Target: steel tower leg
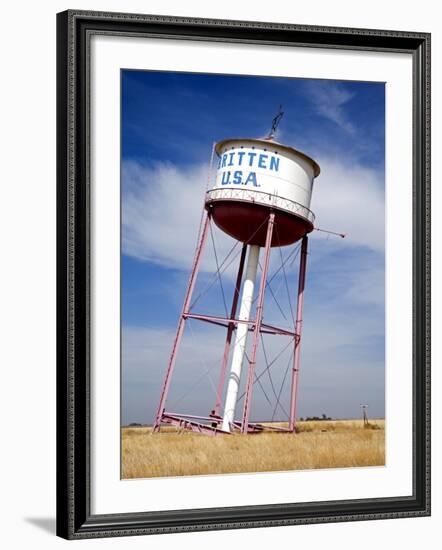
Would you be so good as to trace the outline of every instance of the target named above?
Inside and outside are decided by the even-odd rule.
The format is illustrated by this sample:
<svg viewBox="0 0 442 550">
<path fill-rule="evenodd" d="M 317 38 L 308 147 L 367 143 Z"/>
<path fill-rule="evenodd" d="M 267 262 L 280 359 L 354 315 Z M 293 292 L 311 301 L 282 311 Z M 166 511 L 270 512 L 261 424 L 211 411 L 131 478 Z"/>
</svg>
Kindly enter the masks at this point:
<svg viewBox="0 0 442 550">
<path fill-rule="evenodd" d="M 185 323 L 185 314 L 188 313 L 195 284 L 201 260 L 203 248 L 207 238 L 210 221 L 210 214 L 206 214 L 206 216 L 199 243 L 196 250 L 188 285 L 182 310 L 180 316 L 169 362 L 163 385 L 159 404 L 153 429 L 153 433 L 159 431 L 172 375 L 176 361 L 177 352 L 181 341 Z"/>
<path fill-rule="evenodd" d="M 302 239 L 299 274 L 297 304 L 297 313 L 295 331 L 295 337 L 294 356 L 292 374 L 291 395 L 289 429 L 293 433 L 296 429 L 296 413 L 297 397 L 298 381 L 300 362 L 302 323 L 304 296 L 308 240 L 307 234 Z"/>
<path fill-rule="evenodd" d="M 215 407 L 213 412 L 215 416 L 219 416 L 220 414 L 222 396 L 224 385 L 232 337 L 235 327 L 234 323 L 230 322 L 228 326 L 226 339 L 219 380 L 217 390 Z M 235 286 L 230 315 L 230 320 L 235 319 L 240 292 L 242 279 L 247 248 L 247 244 L 244 243 L 242 249 L 236 282 Z"/>
<path fill-rule="evenodd" d="M 249 360 L 249 365 L 247 382 L 245 396 L 242 424 L 241 429 L 242 433 L 247 433 L 249 421 L 252 391 L 253 387 L 256 362 L 257 351 L 261 328 L 263 313 L 264 298 L 268 272 L 271 246 L 275 214 L 271 213 L 268 222 L 266 240 L 264 250 L 264 255 L 262 272 L 258 297 L 257 303 L 252 345 L 251 356 Z"/>
</svg>

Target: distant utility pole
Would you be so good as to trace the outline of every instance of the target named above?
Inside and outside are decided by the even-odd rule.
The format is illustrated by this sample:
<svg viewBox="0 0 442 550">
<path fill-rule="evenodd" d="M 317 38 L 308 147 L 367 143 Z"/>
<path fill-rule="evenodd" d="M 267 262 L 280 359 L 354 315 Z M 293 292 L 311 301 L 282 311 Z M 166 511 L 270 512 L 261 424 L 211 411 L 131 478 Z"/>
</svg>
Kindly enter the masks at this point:
<svg viewBox="0 0 442 550">
<path fill-rule="evenodd" d="M 361 407 L 363 423 L 364 427 L 368 426 L 369 422 L 368 423 L 368 418 L 367 413 L 368 405 L 364 404 L 361 404 L 360 407 Z"/>
</svg>

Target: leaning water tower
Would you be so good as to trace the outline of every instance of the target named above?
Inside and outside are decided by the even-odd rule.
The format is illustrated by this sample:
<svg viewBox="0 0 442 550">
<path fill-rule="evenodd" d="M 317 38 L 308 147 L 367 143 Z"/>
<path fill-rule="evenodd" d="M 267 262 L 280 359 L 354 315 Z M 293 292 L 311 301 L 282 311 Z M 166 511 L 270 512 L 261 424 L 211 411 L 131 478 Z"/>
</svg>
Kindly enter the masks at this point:
<svg viewBox="0 0 442 550">
<path fill-rule="evenodd" d="M 302 324 L 303 299 L 305 283 L 308 235 L 314 228 L 314 216 L 310 209 L 313 182 L 320 172 L 318 164 L 304 153 L 274 140 L 275 130 L 282 116 L 282 111 L 274 118 L 271 133 L 265 138 L 235 138 L 222 140 L 213 147 L 218 159 L 216 176 L 206 194 L 204 217 L 183 306 L 162 389 L 153 431 L 158 432 L 162 424 L 169 424 L 194 431 L 213 435 L 239 432 L 247 434 L 258 433 L 264 430 L 295 432 L 295 421 Z M 185 325 L 187 319 L 196 319 L 223 326 L 227 331 L 214 408 L 206 417 L 166 411 L 167 397 Z M 293 359 L 291 373 L 290 401 L 287 427 L 275 426 L 251 422 L 250 415 L 258 347 L 261 333 L 287 335 L 293 338 Z M 242 244 L 235 289 L 229 317 L 203 315 L 191 310 L 192 297 L 204 247 L 212 222 L 224 232 Z M 267 324 L 263 316 L 271 249 L 292 244 L 299 241 L 301 245 L 295 326 L 292 331 Z M 237 410 L 240 381 L 245 380 L 244 402 L 241 410 Z M 255 285 L 259 263 L 262 267 L 259 285 Z M 246 352 L 249 337 L 250 352 Z"/>
</svg>

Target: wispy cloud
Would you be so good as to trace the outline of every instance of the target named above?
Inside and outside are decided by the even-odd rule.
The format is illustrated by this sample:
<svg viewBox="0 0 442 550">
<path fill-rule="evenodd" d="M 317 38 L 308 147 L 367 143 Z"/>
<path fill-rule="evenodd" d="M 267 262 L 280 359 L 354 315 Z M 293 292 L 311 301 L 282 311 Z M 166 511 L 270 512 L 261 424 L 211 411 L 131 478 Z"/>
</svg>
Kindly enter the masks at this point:
<svg viewBox="0 0 442 550">
<path fill-rule="evenodd" d="M 383 320 L 384 296 L 384 201 L 382 175 L 347 159 L 340 161 L 318 155 L 323 172 L 315 184 L 312 207 L 320 227 L 349 233 L 347 239 L 329 238 L 320 233 L 313 233 L 309 255 L 299 416 L 328 413 L 333 416 L 358 415 L 360 402 L 370 402 L 372 413 L 382 415 L 384 411 Z M 134 162 L 125 162 L 123 166 L 123 253 L 143 261 L 153 262 L 162 267 L 188 271 L 192 261 L 207 181 L 207 167 L 202 165 L 180 169 L 168 163 L 147 167 Z M 142 327 L 125 327 L 123 335 L 123 386 L 124 421 L 152 421 L 174 333 L 174 327 L 160 330 Z M 187 391 L 187 397 L 176 405 L 189 412 L 204 414 L 212 407 L 223 345 L 223 334 L 200 333 L 197 327 L 196 338 L 189 333 L 180 354 L 169 405 Z M 272 297 L 267 295 L 265 313 L 267 322 L 286 326 L 288 319 L 283 319 Z M 254 406 L 259 419 L 271 415 L 272 411 L 258 386 L 255 391 Z M 216 234 L 221 258 L 230 248 L 233 241 L 217 230 Z M 275 337 L 270 339 L 265 349 L 270 357 L 276 354 L 282 343 Z M 215 272 L 213 255 L 205 254 L 203 268 L 207 274 Z M 280 302 L 284 300 L 285 287 L 282 281 L 275 279 L 273 287 Z M 290 266 L 289 289 L 296 288 L 296 266 Z M 272 255 L 271 272 L 278 262 L 278 253 Z M 284 366 L 280 366 L 275 378 L 278 382 L 283 375 Z M 214 366 L 208 376 L 201 377 L 210 365 Z M 193 381 L 199 380 L 199 385 L 192 389 Z M 261 356 L 258 364 L 266 364 Z"/>
<path fill-rule="evenodd" d="M 208 176 L 208 166 L 204 164 L 178 168 L 170 164 L 159 163 L 152 167 L 143 166 L 133 161 L 123 161 L 122 184 L 124 191 L 122 214 L 123 236 L 122 241 L 123 253 L 139 260 L 148 261 L 167 268 L 189 270 L 195 250 L 197 237 L 200 225 Z M 220 231 L 213 231 L 213 238 L 219 258 L 224 258 L 237 242 Z M 201 270 L 207 272 L 215 272 L 216 262 L 214 257 L 211 236 L 206 245 L 206 250 L 202 260 Z M 232 268 L 225 270 L 226 276 L 233 276 Z M 237 244 L 235 255 L 240 253 L 240 248 Z"/>
<path fill-rule="evenodd" d="M 383 87 L 349 82 L 192 76 L 175 76 L 151 73 L 143 79 L 151 85 L 142 89 L 135 88 L 125 103 L 124 159 L 122 172 L 123 253 L 139 262 L 128 260 L 127 283 L 136 271 L 140 286 L 151 284 L 157 298 L 154 307 L 133 315 L 128 305 L 123 332 L 123 421 L 152 422 L 175 333 L 175 325 L 194 253 L 207 181 L 207 147 L 214 139 L 238 135 L 262 135 L 267 131 L 275 109 L 281 101 L 287 112 L 276 139 L 310 153 L 321 166 L 321 175 L 315 182 L 311 207 L 318 227 L 349 234 L 344 240 L 315 231 L 311 234 L 307 267 L 299 405 L 299 416 L 325 413 L 335 417 L 359 415 L 359 403 L 370 403 L 370 414 L 384 414 L 384 256 Z M 213 407 L 225 333 L 221 328 L 190 320 L 178 356 L 168 407 L 204 415 Z M 278 307 L 271 293 L 267 291 L 264 310 L 266 323 L 290 327 L 292 317 L 286 299 L 296 300 L 298 263 L 287 263 L 288 285 L 280 275 L 271 284 L 283 312 Z M 202 313 L 225 314 L 218 280 L 207 294 L 203 294 L 216 269 L 209 236 L 194 296 L 203 295 L 193 310 Z M 258 384 L 254 390 L 252 417 L 259 419 L 270 418 L 272 410 Z M 235 241 L 215 229 L 218 257 L 222 260 Z M 265 335 L 266 351 L 270 359 L 278 352 L 286 338 Z M 279 388 L 288 359 L 272 367 L 275 386 Z M 233 276 L 224 281 L 228 307 L 233 292 Z M 279 266 L 279 250 L 272 251 L 270 273 Z M 150 298 L 137 291 L 131 299 L 147 305 Z M 260 373 L 266 362 L 260 345 L 257 368 Z M 282 396 L 283 404 L 288 404 L 288 386 Z M 158 321 L 158 312 L 169 312 Z M 262 379 L 269 392 L 269 379 Z M 147 271 L 153 276 L 143 280 Z"/>
<path fill-rule="evenodd" d="M 165 267 L 188 269 L 195 250 L 195 242 L 201 217 L 204 195 L 207 183 L 207 166 L 199 165 L 179 169 L 171 164 L 158 164 L 152 167 L 143 166 L 133 161 L 124 161 L 123 166 L 123 253 L 143 261 L 150 261 Z M 348 238 L 339 242 L 339 246 L 350 247 L 358 246 L 382 252 L 384 247 L 384 210 L 383 183 L 379 174 L 375 171 L 358 165 L 347 159 L 345 164 L 341 161 L 321 157 L 322 174 L 315 183 L 312 206 L 319 227 L 348 233 Z M 223 257 L 235 242 L 220 232 L 216 232 L 216 237 L 219 256 Z M 215 265 L 212 255 L 205 255 L 202 270 L 213 271 Z"/>
<path fill-rule="evenodd" d="M 375 170 L 362 166 L 349 157 L 341 160 L 322 157 L 320 154 L 316 157 L 321 166 L 321 174 L 314 184 L 311 208 L 316 216 L 317 226 L 330 230 L 347 233 L 347 238 L 339 242 L 339 246 L 351 247 L 361 246 L 377 252 L 383 252 L 385 245 L 385 206 L 383 174 Z"/>
<path fill-rule="evenodd" d="M 339 312 L 334 302 L 318 304 L 311 289 L 306 292 L 306 306 L 299 395 L 300 399 L 298 414 L 302 416 L 326 413 L 334 417 L 358 416 L 360 402 L 370 402 L 370 412 L 381 417 L 384 413 L 384 368 L 379 341 L 383 336 L 383 325 L 375 311 L 365 310 L 362 316 L 360 310 L 352 315 L 342 305 Z M 125 327 L 123 334 L 123 422 L 153 422 L 174 336 L 174 328 L 161 330 L 142 327 Z M 221 362 L 225 332 L 216 327 L 207 331 L 206 326 L 192 321 L 193 329 L 187 328 L 178 356 L 167 405 L 170 410 L 205 415 L 213 408 Z M 270 399 L 270 405 L 258 384 L 254 386 L 253 417 L 257 420 L 271 419 L 275 402 L 267 374 L 260 379 Z M 273 365 L 271 371 L 273 383 L 279 391 L 292 351 L 290 346 Z M 285 338 L 270 336 L 265 338 L 265 351 L 269 361 L 276 357 L 288 343 Z M 289 401 L 290 375 L 285 381 L 280 403 L 287 409 Z M 257 375 L 262 374 L 266 365 L 261 344 L 257 362 Z M 271 316 L 273 307 L 271 301 L 267 301 L 265 310 L 266 320 Z M 284 418 L 283 413 L 278 409 L 277 418 Z M 238 406 L 238 417 L 242 411 L 240 402 Z"/>
<path fill-rule="evenodd" d="M 340 83 L 332 84 L 327 81 L 316 81 L 314 82 L 309 82 L 305 84 L 305 95 L 313 105 L 316 113 L 335 123 L 349 134 L 354 134 L 355 130 L 354 126 L 351 122 L 345 111 L 345 106 L 355 95 L 344 88 Z"/>
<path fill-rule="evenodd" d="M 122 336 L 122 357 L 124 368 L 122 372 L 123 407 L 123 423 L 134 421 L 152 423 L 154 418 L 174 336 L 174 329 L 157 329 L 141 327 L 124 327 Z M 179 352 L 167 404 L 170 411 L 181 411 L 198 414 L 208 414 L 214 405 L 225 334 L 221 331 L 205 330 L 201 333 L 193 322 L 188 322 Z"/>
</svg>

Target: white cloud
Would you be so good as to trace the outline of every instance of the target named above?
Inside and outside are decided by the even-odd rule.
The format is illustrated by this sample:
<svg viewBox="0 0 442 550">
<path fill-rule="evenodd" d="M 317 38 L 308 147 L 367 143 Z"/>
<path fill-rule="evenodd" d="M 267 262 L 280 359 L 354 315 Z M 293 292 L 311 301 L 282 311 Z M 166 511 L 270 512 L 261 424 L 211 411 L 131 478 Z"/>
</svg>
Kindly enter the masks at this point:
<svg viewBox="0 0 442 550">
<path fill-rule="evenodd" d="M 355 129 L 349 120 L 344 109 L 344 105 L 352 99 L 353 94 L 338 84 L 333 84 L 328 81 L 315 81 L 306 83 L 306 95 L 313 105 L 318 114 L 337 124 L 341 128 L 350 134 L 355 134 Z"/>
<path fill-rule="evenodd" d="M 339 296 L 332 293 L 326 299 L 316 296 L 314 286 L 306 286 L 301 367 L 299 416 L 327 413 L 335 417 L 358 416 L 360 402 L 369 402 L 372 413 L 381 417 L 384 413 L 384 369 L 382 341 L 384 329 L 382 304 L 373 299 L 372 308 L 365 305 L 371 300 L 361 290 L 365 283 L 353 275 L 347 275 L 348 291 Z M 157 328 L 126 326 L 123 330 L 123 401 L 123 422 L 152 422 L 157 408 L 161 389 L 175 335 L 175 327 Z M 225 330 L 196 321 L 188 321 L 178 356 L 167 402 L 167 410 L 205 415 L 213 408 L 225 338 Z M 269 404 L 258 384 L 254 386 L 253 403 L 254 419 L 271 419 L 276 401 L 267 374 L 260 378 L 271 404 Z M 279 391 L 293 346 L 289 346 L 271 369 L 274 387 Z M 282 336 L 265 336 L 266 357 L 271 362 L 291 340 Z M 264 313 L 266 323 L 290 327 L 283 319 L 271 296 L 267 292 Z M 288 408 L 291 373 L 289 369 L 281 399 L 282 407 Z M 266 366 L 262 343 L 259 344 L 256 374 L 261 374 Z M 246 376 L 246 363 L 240 385 L 244 388 Z M 237 415 L 241 416 L 242 402 L 238 406 Z M 280 408 L 276 418 L 284 418 Z M 284 296 L 284 289 L 280 290 L 278 298 Z M 248 347 L 250 353 L 251 340 L 249 336 Z"/>
<path fill-rule="evenodd" d="M 175 332 L 174 328 L 159 329 L 140 327 L 124 327 L 122 334 L 122 388 L 123 422 L 153 422 L 158 405 L 162 386 L 172 347 Z M 207 415 L 214 405 L 225 336 L 225 332 L 218 328 L 214 330 L 197 321 L 188 321 L 179 351 L 166 406 L 169 411 L 193 413 Z"/>
<path fill-rule="evenodd" d="M 165 372 L 175 333 L 175 327 L 158 329 L 154 328 L 136 327 L 123 327 L 123 356 L 125 363 L 124 376 L 137 383 L 143 380 L 161 380 Z M 216 360 L 221 359 L 223 351 L 221 345 L 226 335 L 217 330 L 204 330 L 204 337 L 200 340 L 196 338 L 197 330 L 196 325 L 205 326 L 196 321 L 187 322 L 188 329 L 185 335 L 181 349 L 183 353 L 179 358 L 182 363 L 180 367 L 184 368 L 186 375 L 194 376 L 200 374 L 203 370 L 202 365 L 203 363 L 206 371 Z"/>
<path fill-rule="evenodd" d="M 207 181 L 207 166 L 199 165 L 178 169 L 170 164 L 159 164 L 153 167 L 145 167 L 131 161 L 123 163 L 123 252 L 135 258 L 156 263 L 162 266 L 188 270 L 193 259 Z M 315 213 L 318 227 L 348 233 L 348 237 L 343 241 L 339 240 L 339 246 L 363 246 L 375 251 L 384 251 L 384 208 L 383 183 L 376 172 L 356 164 L 349 158 L 343 162 L 318 156 L 322 171 L 314 186 L 312 208 Z M 223 259 L 235 242 L 220 231 L 214 231 L 219 260 Z M 212 272 L 216 269 L 209 237 L 202 265 L 203 270 Z M 235 254 L 240 252 L 238 246 Z"/>
<path fill-rule="evenodd" d="M 376 171 L 363 167 L 346 157 L 341 161 L 319 156 L 322 172 L 314 187 L 312 207 L 319 227 L 349 233 L 345 240 L 314 232 L 310 247 L 303 344 L 299 415 L 328 413 L 333 416 L 357 415 L 360 402 L 370 402 L 373 410 L 383 415 L 383 365 L 381 340 L 383 335 L 383 304 L 384 199 L 382 178 Z M 168 163 L 145 168 L 134 162 L 125 162 L 123 168 L 124 199 L 123 204 L 124 252 L 138 259 L 154 262 L 162 266 L 188 271 L 192 261 L 207 180 L 207 166 L 194 166 L 179 170 Z M 123 405 L 125 421 L 152 421 L 174 335 L 174 329 L 126 328 L 123 333 Z M 225 333 L 216 327 L 212 333 L 197 327 L 197 340 L 185 339 L 175 372 L 170 402 L 190 390 L 185 400 L 178 403 L 177 409 L 206 415 L 213 404 Z M 266 322 L 287 326 L 271 296 L 267 294 L 265 312 Z M 254 407 L 260 417 L 272 412 L 258 387 L 254 394 Z M 216 230 L 220 259 L 234 242 Z M 271 357 L 281 346 L 281 337 L 268 337 L 267 352 Z M 204 255 L 203 269 L 209 273 L 214 271 L 213 255 Z M 290 290 L 296 288 L 297 267 L 289 264 Z M 279 288 L 278 299 L 283 300 L 286 291 L 281 279 L 276 279 L 272 288 Z M 272 254 L 272 270 L 278 262 L 279 254 Z M 203 376 L 198 388 L 192 390 L 193 381 Z M 204 377 L 204 371 L 211 366 L 211 379 Z M 345 247 L 353 250 L 351 255 L 340 254 Z M 262 370 L 263 360 L 261 355 L 258 371 Z M 347 263 L 341 266 L 344 256 Z M 212 248 L 208 242 L 207 253 Z"/>
<path fill-rule="evenodd" d="M 170 164 L 158 164 L 153 167 L 144 167 L 135 162 L 127 161 L 123 163 L 122 181 L 124 194 L 122 210 L 123 226 L 123 253 L 141 260 L 147 260 L 163 266 L 188 270 L 191 265 L 194 254 L 208 176 L 208 166 L 198 165 L 180 169 Z M 235 243 L 232 239 L 217 231 L 213 231 L 219 257 L 223 258 Z M 206 253 L 203 258 L 202 269 L 206 271 L 215 271 L 215 262 L 212 254 Z M 209 238 L 205 248 L 213 249 Z"/>
<path fill-rule="evenodd" d="M 317 157 L 321 167 L 321 175 L 315 180 L 311 208 L 316 216 L 316 225 L 321 228 L 347 234 L 346 240 L 339 240 L 339 246 L 363 246 L 374 251 L 383 252 L 385 244 L 385 216 L 384 183 L 381 175 L 374 170 L 363 167 L 353 162 L 351 158 L 340 160 L 325 158 Z"/>
<path fill-rule="evenodd" d="M 359 304 L 369 304 L 378 306 L 383 308 L 385 304 L 385 273 L 384 269 L 374 267 L 373 269 L 365 270 L 364 273 L 355 278 L 349 286 L 343 297 L 348 303 Z"/>
<path fill-rule="evenodd" d="M 357 323 L 344 311 L 337 311 L 333 304 L 312 304 L 314 297 L 307 293 L 302 349 L 299 416 L 327 413 L 335 417 L 358 415 L 360 402 L 370 402 L 372 413 L 383 416 L 384 382 L 383 360 L 378 358 L 382 350 L 372 344 L 374 340 L 383 336 L 383 326 L 374 314 L 359 315 Z M 175 333 L 174 329 L 159 329 L 136 327 L 125 327 L 123 331 L 123 421 L 153 422 Z M 193 331 L 187 329 L 180 348 L 166 407 L 173 411 L 205 415 L 212 409 L 215 399 L 215 389 L 219 376 L 225 331 L 220 328 L 207 329 L 208 325 L 192 321 Z M 255 419 L 270 419 L 276 402 L 266 373 L 260 379 L 273 405 L 268 403 L 258 383 L 254 385 L 253 403 Z M 286 337 L 268 335 L 265 340 L 266 356 L 271 360 L 290 342 Z M 291 351 L 291 346 L 271 368 L 275 389 L 280 387 Z M 287 411 L 289 400 L 290 373 L 286 380 L 281 402 Z M 257 374 L 261 374 L 265 367 L 261 343 L 258 354 Z M 245 363 L 241 386 L 245 383 L 246 367 Z M 238 404 L 237 415 L 241 416 L 242 404 Z M 277 416 L 282 418 L 280 409 Z"/>
</svg>

